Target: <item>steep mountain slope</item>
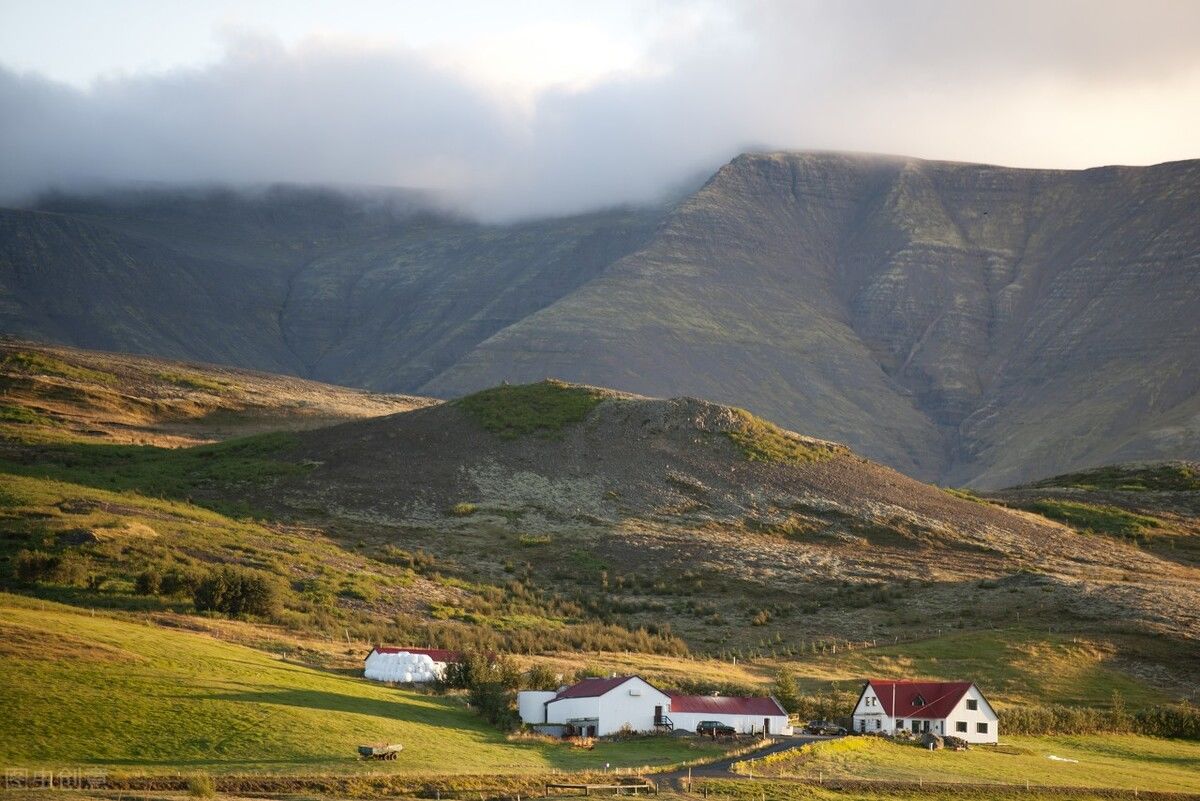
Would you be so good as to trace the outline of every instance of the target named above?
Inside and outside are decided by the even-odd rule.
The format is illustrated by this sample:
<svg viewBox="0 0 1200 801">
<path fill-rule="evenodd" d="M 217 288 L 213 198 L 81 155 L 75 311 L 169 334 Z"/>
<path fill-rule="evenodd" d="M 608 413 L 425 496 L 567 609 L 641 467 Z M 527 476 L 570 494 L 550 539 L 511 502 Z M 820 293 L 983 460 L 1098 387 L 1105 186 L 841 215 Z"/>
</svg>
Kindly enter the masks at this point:
<svg viewBox="0 0 1200 801">
<path fill-rule="evenodd" d="M 383 390 L 453 397 L 507 380 L 532 381 L 551 376 L 653 395 L 691 394 L 736 404 L 811 434 L 841 441 L 914 477 L 991 488 L 1110 462 L 1200 456 L 1200 241 L 1194 221 L 1200 208 L 1200 161 L 1079 171 L 1030 170 L 832 153 L 777 153 L 741 155 L 664 217 L 663 210 L 621 210 L 502 226 L 483 226 L 439 214 L 414 195 L 360 195 L 282 188 L 260 194 L 147 192 L 88 199 L 54 198 L 35 209 L 0 212 L 0 330 L 76 344 L 230 363 Z"/>
<path fill-rule="evenodd" d="M 1194 313 L 1200 298 L 1200 248 L 1195 221 L 1200 204 L 1200 162 L 1065 173 L 834 154 L 765 154 L 738 157 L 674 212 L 652 243 L 577 291 L 484 342 L 423 390 L 449 396 L 509 377 L 518 380 L 553 375 L 655 394 L 691 393 L 742 404 L 797 428 L 844 442 L 918 477 L 991 485 L 1113 460 L 1200 453 L 1200 326 Z"/>
<path fill-rule="evenodd" d="M 262 192 L 140 190 L 91 198 L 53 197 L 32 210 L 0 210 L 0 332 L 82 346 L 222 363 L 389 391 L 411 390 L 444 369 L 481 340 L 583 284 L 612 261 L 642 245 L 657 223 L 660 212 L 620 210 L 506 226 L 487 226 L 461 220 L 421 205 L 421 199 L 405 193 L 348 193 L 279 186 Z"/>
</svg>

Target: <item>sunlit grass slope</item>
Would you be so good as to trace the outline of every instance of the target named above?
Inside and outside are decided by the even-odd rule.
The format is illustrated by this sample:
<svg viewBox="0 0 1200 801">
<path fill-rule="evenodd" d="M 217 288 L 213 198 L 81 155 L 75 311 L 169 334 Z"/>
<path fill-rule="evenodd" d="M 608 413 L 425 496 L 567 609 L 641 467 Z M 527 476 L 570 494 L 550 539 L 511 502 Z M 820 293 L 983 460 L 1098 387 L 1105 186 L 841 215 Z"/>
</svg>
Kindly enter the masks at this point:
<svg viewBox="0 0 1200 801">
<path fill-rule="evenodd" d="M 371 769 L 456 773 L 513 772 L 664 763 L 701 757 L 707 751 L 671 738 L 601 745 L 591 752 L 553 744 L 507 741 L 504 735 L 483 723 L 457 699 L 408 692 L 284 662 L 263 653 L 195 633 L 167 630 L 10 595 L 0 597 L 0 763 L 19 766 L 96 764 L 147 772 L 186 770 L 310 772 L 364 769 L 355 759 L 355 746 L 361 742 L 398 741 L 406 747 L 396 763 L 371 763 Z"/>
<path fill-rule="evenodd" d="M 928 751 L 915 744 L 895 743 L 879 738 L 860 737 L 818 743 L 793 752 L 766 759 L 749 769 L 757 776 L 796 776 L 808 778 L 853 778 L 892 781 L 1025 783 L 1075 787 L 1132 788 L 1200 792 L 1200 742 L 1123 735 L 1035 737 L 1007 737 L 1002 734 L 1000 747 L 972 747 L 968 752 Z"/>
</svg>

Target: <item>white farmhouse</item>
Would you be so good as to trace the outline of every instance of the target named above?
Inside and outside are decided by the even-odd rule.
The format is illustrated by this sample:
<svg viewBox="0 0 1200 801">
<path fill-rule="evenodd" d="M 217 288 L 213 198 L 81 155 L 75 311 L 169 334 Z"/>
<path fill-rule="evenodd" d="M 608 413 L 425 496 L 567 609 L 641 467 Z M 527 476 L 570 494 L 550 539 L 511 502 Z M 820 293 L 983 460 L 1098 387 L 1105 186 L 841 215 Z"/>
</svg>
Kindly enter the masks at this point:
<svg viewBox="0 0 1200 801">
<path fill-rule="evenodd" d="M 899 681 L 871 679 L 863 688 L 853 714 L 854 730 L 861 733 L 879 732 L 889 734 L 904 730 L 917 734 L 928 732 L 942 736 L 954 736 L 972 743 L 996 743 L 998 739 L 998 717 L 974 682 L 959 681 L 951 682 Z"/>
<path fill-rule="evenodd" d="M 626 729 L 640 732 L 677 729 L 695 730 L 701 721 L 716 721 L 733 728 L 740 733 L 771 734 L 788 734 L 792 732 L 786 713 L 772 697 L 690 696 L 664 693 L 637 676 L 614 676 L 609 678 L 588 678 L 557 691 L 531 691 L 518 693 L 518 709 L 523 723 L 564 735 L 605 736 Z"/>
<path fill-rule="evenodd" d="M 523 692 L 518 694 L 518 707 L 523 722 L 531 724 L 551 724 L 565 727 L 565 733 L 592 737 L 614 734 L 627 727 L 635 731 L 652 731 L 669 707 L 670 697 L 637 676 L 616 676 L 609 678 L 588 678 L 556 692 Z"/>
<path fill-rule="evenodd" d="M 448 664 L 461 661 L 461 656 L 458 652 L 442 649 L 431 649 L 400 647 L 376 646 L 366 658 L 364 666 L 364 678 L 378 681 L 402 683 L 424 683 L 443 678 Z"/>
</svg>

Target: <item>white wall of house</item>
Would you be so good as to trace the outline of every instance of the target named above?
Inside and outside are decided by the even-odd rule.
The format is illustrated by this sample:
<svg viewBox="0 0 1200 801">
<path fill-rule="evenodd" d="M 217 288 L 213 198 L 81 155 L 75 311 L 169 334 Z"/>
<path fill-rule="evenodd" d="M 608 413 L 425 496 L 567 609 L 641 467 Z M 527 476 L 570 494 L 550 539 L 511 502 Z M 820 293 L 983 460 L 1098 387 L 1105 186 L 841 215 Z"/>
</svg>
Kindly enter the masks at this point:
<svg viewBox="0 0 1200 801">
<path fill-rule="evenodd" d="M 892 718 L 885 713 L 884 708 L 880 700 L 876 695 L 873 686 L 868 684 L 853 713 L 853 727 L 856 732 L 870 733 L 875 732 L 891 733 L 893 729 Z"/>
<path fill-rule="evenodd" d="M 574 720 L 595 719 L 597 723 L 597 735 L 602 736 L 617 733 L 627 726 L 635 731 L 653 731 L 655 706 L 662 706 L 665 713 L 669 708 L 669 697 L 639 678 L 634 677 L 597 697 L 567 698 L 545 704 L 547 723 L 568 723 Z"/>
<path fill-rule="evenodd" d="M 528 724 L 535 724 L 546 723 L 546 703 L 555 697 L 557 693 L 553 691 L 522 691 L 517 694 L 518 710 L 522 722 Z"/>
<path fill-rule="evenodd" d="M 998 717 L 976 687 L 972 687 L 960 701 L 953 711 L 946 719 L 946 734 L 962 738 L 972 743 L 998 743 Z M 966 731 L 961 731 L 961 724 L 966 724 Z M 975 709 L 969 709 L 973 700 Z M 981 726 L 985 731 L 980 731 Z"/>
<path fill-rule="evenodd" d="M 788 734 L 792 732 L 786 715 L 767 716 L 735 714 L 715 712 L 681 712 L 669 711 L 668 714 L 675 728 L 694 731 L 701 721 L 718 721 L 734 728 L 739 734 L 762 734 L 764 729 L 764 718 L 769 719 L 769 729 L 771 734 Z"/>
</svg>

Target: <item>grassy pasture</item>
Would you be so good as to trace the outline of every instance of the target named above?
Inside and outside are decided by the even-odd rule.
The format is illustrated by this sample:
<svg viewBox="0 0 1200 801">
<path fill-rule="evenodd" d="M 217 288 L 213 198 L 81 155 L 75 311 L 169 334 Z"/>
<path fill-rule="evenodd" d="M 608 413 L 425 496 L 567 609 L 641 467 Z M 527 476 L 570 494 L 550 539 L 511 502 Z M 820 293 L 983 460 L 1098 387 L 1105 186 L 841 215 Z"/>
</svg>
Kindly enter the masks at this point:
<svg viewBox="0 0 1200 801">
<path fill-rule="evenodd" d="M 1071 787 L 1128 788 L 1200 792 L 1200 742 L 1122 735 L 1033 737 L 1008 737 L 1001 732 L 1000 746 L 976 746 L 965 752 L 929 751 L 911 743 L 894 743 L 881 738 L 856 737 L 818 743 L 742 766 L 757 776 L 862 779 L 899 782 L 1024 783 Z"/>
<path fill-rule="evenodd" d="M 218 772 L 352 772 L 361 770 L 434 773 L 516 773 L 556 769 L 580 770 L 614 766 L 663 765 L 721 753 L 715 746 L 666 738 L 600 744 L 592 751 L 539 741 L 511 741 L 466 709 L 459 698 L 419 694 L 283 661 L 247 647 L 223 642 L 204 634 L 164 629 L 16 596 L 0 594 L 0 763 L 17 766 L 96 765 L 153 773 L 202 770 Z M 354 757 L 358 742 L 400 741 L 406 748 L 396 762 L 363 764 Z"/>
</svg>

